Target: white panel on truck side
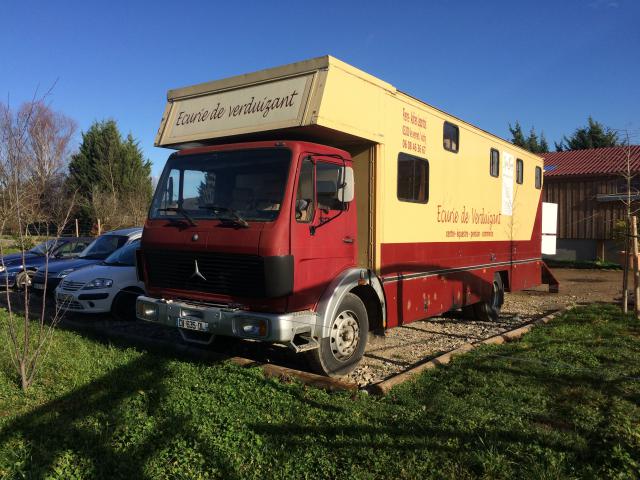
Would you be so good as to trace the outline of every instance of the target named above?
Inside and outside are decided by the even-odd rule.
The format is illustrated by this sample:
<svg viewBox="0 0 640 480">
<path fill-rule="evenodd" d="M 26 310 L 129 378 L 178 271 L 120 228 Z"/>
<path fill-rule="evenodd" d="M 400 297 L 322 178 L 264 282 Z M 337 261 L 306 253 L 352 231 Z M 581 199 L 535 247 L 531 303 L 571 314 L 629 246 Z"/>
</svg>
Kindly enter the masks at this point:
<svg viewBox="0 0 640 480">
<path fill-rule="evenodd" d="M 548 255 L 556 255 L 557 216 L 558 204 L 553 203 L 542 202 L 542 238 L 541 253 Z"/>
</svg>

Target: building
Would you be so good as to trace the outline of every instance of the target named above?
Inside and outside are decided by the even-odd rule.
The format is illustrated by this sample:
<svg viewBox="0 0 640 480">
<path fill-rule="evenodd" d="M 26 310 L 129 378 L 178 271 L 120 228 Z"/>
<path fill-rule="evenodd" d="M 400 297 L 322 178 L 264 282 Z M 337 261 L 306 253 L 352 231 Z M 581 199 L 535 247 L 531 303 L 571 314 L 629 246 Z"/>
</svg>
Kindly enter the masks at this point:
<svg viewBox="0 0 640 480">
<path fill-rule="evenodd" d="M 543 201 L 558 203 L 558 221 L 557 254 L 552 258 L 560 260 L 592 260 L 599 259 L 618 262 L 618 252 L 621 248 L 619 240 L 615 240 L 616 223 L 624 220 L 627 194 L 627 185 L 626 172 L 628 162 L 632 176 L 631 183 L 631 200 L 637 202 L 640 198 L 640 145 L 634 145 L 584 150 L 558 152 L 543 154 L 545 160 Z"/>
</svg>

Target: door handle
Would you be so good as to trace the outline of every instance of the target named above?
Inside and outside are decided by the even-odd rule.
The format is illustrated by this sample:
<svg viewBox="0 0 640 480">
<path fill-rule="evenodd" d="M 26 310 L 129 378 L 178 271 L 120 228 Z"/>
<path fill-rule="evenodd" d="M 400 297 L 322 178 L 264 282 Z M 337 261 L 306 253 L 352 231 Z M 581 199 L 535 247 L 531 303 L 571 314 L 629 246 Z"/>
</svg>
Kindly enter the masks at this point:
<svg viewBox="0 0 640 480">
<path fill-rule="evenodd" d="M 353 238 L 347 236 L 343 238 L 343 242 L 346 243 L 352 244 L 353 242 Z"/>
</svg>

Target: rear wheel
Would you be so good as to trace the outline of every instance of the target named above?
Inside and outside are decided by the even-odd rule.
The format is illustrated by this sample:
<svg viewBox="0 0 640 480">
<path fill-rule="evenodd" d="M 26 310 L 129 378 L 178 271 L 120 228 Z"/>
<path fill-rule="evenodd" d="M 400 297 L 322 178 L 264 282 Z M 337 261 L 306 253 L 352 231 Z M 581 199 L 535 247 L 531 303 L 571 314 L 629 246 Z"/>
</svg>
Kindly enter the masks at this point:
<svg viewBox="0 0 640 480">
<path fill-rule="evenodd" d="M 116 320 L 123 321 L 132 321 L 136 319 L 136 299 L 142 293 L 123 290 L 117 294 L 112 303 L 111 310 L 111 314 Z"/>
<path fill-rule="evenodd" d="M 478 303 L 473 306 L 475 313 L 477 319 L 483 321 L 497 321 L 504 301 L 504 288 L 500 274 L 495 273 L 493 278 L 491 296 L 489 300 Z"/>
<path fill-rule="evenodd" d="M 339 376 L 348 374 L 357 366 L 364 353 L 369 328 L 366 308 L 360 298 L 354 294 L 347 293 L 340 304 L 334 317 L 329 326 L 328 336 L 320 340 L 320 347 L 307 353 L 309 362 L 314 371 L 320 374 L 330 376 Z"/>
</svg>

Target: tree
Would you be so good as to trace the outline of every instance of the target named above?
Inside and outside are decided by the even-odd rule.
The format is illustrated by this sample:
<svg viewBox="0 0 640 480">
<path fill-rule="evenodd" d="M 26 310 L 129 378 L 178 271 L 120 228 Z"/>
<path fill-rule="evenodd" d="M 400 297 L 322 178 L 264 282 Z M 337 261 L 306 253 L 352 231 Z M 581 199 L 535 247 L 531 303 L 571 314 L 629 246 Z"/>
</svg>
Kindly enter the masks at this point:
<svg viewBox="0 0 640 480">
<path fill-rule="evenodd" d="M 517 146 L 521 147 L 533 153 L 546 153 L 549 151 L 547 142 L 542 132 L 539 139 L 534 127 L 531 128 L 528 138 L 524 136 L 521 126 L 517 120 L 513 127 L 509 123 L 509 129 L 512 135 L 512 143 Z"/>
<path fill-rule="evenodd" d="M 556 151 L 561 152 L 561 151 L 576 150 L 591 149 L 616 146 L 620 144 L 618 136 L 614 130 L 604 126 L 589 116 L 587 125 L 576 129 L 569 139 L 565 135 L 560 143 L 555 142 Z"/>
<path fill-rule="evenodd" d="M 114 120 L 107 120 L 100 122 L 95 122 L 83 136 L 78 153 L 73 156 L 69 168 L 69 186 L 78 191 L 82 208 L 80 215 L 94 221 L 99 218 L 107 229 L 128 226 L 139 225 L 145 217 L 152 192 L 151 163 L 145 158 L 138 144 L 130 133 L 124 141 Z"/>
<path fill-rule="evenodd" d="M 64 184 L 59 180 L 67 158 L 69 145 L 75 129 L 75 123 L 63 115 L 52 111 L 44 102 L 43 98 L 25 104 L 16 112 L 8 106 L 0 104 L 0 234 L 10 230 L 16 235 L 18 246 L 22 252 L 22 264 L 26 263 L 24 253 L 29 243 L 29 225 L 35 222 L 45 222 L 47 236 L 54 225 L 57 239 L 67 223 L 74 200 L 74 194 L 66 195 L 62 190 Z M 5 332 L 6 347 L 24 392 L 33 383 L 41 363 L 46 354 L 53 331 L 63 312 L 57 305 L 52 316 L 49 312 L 47 302 L 43 301 L 40 309 L 31 309 L 29 283 L 20 295 L 10 293 L 7 276 L 1 292 L 5 298 L 7 314 L 0 324 Z M 5 269 L 3 246 L 0 242 L 0 265 Z M 43 269 L 48 269 L 48 252 Z"/>
</svg>

